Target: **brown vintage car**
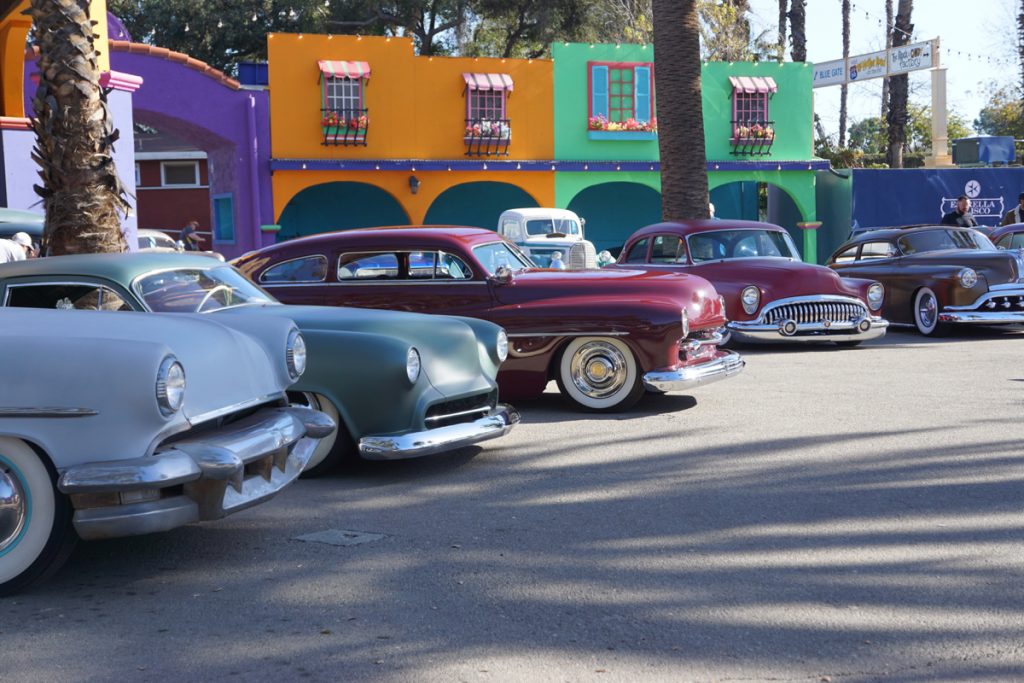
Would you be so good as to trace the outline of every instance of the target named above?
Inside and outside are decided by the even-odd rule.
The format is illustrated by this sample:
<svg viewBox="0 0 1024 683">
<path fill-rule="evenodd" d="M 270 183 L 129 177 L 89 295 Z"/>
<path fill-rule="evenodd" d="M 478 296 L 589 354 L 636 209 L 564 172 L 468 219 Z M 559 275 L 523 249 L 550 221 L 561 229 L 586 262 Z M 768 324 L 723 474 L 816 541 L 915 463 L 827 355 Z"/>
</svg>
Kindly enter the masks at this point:
<svg viewBox="0 0 1024 683">
<path fill-rule="evenodd" d="M 827 265 L 845 276 L 874 279 L 882 283 L 887 291 L 881 314 L 893 324 L 914 325 L 923 335 L 939 335 L 949 331 L 951 324 L 973 324 L 992 325 L 1024 323 L 1024 261 L 1019 253 L 1000 250 L 983 234 L 974 229 L 945 226 L 921 226 L 910 228 L 881 229 L 863 233 L 841 245 L 832 255 Z"/>
</svg>

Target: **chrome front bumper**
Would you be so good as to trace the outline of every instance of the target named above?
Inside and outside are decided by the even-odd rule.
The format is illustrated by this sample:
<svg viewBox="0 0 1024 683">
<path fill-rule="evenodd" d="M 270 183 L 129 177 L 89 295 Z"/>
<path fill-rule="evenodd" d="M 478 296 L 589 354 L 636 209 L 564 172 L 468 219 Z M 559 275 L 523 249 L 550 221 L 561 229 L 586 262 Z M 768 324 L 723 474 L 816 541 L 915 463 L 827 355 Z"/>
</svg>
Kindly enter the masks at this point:
<svg viewBox="0 0 1024 683">
<path fill-rule="evenodd" d="M 946 310 L 939 313 L 939 323 L 979 324 L 984 325 L 1009 324 L 1024 324 L 1024 311 L 952 311 Z"/>
<path fill-rule="evenodd" d="M 861 320 L 809 323 L 796 323 L 796 331 L 787 335 L 781 324 L 766 324 L 758 322 L 728 322 L 727 328 L 735 340 L 742 342 L 788 342 L 857 341 L 866 341 L 884 336 L 889 325 L 888 320 L 875 316 Z M 862 320 L 871 324 L 867 329 L 861 329 Z"/>
<path fill-rule="evenodd" d="M 262 408 L 250 416 L 221 428 L 203 431 L 194 438 L 175 442 L 166 450 L 142 458 L 94 463 L 69 468 L 61 474 L 58 485 L 60 491 L 70 496 L 75 511 L 73 521 L 76 530 L 82 539 L 102 539 L 164 531 L 193 522 L 217 519 L 267 500 L 298 477 L 311 456 L 318 441 L 333 432 L 336 426 L 327 415 L 306 407 Z"/>
<path fill-rule="evenodd" d="M 391 460 L 415 458 L 455 449 L 502 436 L 508 433 L 521 419 L 519 413 L 512 407 L 506 404 L 498 404 L 495 408 L 482 417 L 471 422 L 440 427 L 419 432 L 397 435 L 371 436 L 363 437 L 359 442 L 359 452 L 362 457 L 369 460 Z"/>
<path fill-rule="evenodd" d="M 711 360 L 695 365 L 685 366 L 673 371 L 655 371 L 647 373 L 643 376 L 643 382 L 646 389 L 657 392 L 677 391 L 690 389 L 725 379 L 735 375 L 743 370 L 745 363 L 738 353 L 730 351 L 719 351 L 718 356 Z"/>
</svg>

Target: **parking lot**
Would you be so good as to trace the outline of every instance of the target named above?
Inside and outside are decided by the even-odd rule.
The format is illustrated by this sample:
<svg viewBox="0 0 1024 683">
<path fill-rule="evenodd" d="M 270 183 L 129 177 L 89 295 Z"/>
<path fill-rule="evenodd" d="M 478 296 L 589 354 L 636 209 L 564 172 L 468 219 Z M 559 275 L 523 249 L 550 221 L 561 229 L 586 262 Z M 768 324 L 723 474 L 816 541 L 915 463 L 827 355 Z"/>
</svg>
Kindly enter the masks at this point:
<svg viewBox="0 0 1024 683">
<path fill-rule="evenodd" d="M 971 329 L 942 341 L 897 331 L 853 351 L 822 347 L 747 348 L 745 373 L 688 395 L 646 396 L 631 414 L 603 416 L 571 412 L 551 386 L 543 399 L 519 405 L 524 421 L 509 437 L 441 458 L 366 465 L 347 475 L 300 482 L 269 504 L 217 523 L 143 537 L 82 544 L 58 576 L 29 593 L 2 601 L 0 681 L 212 680 L 603 681 L 841 680 L 1007 680 L 1024 678 L 1024 362 L 1024 333 Z"/>
</svg>

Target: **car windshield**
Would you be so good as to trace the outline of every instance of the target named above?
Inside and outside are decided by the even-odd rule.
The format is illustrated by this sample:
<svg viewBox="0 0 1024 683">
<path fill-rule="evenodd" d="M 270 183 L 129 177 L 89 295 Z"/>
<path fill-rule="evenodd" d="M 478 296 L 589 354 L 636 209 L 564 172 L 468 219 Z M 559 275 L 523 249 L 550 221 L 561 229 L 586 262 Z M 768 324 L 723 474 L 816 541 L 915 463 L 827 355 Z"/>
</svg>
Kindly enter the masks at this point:
<svg viewBox="0 0 1024 683">
<path fill-rule="evenodd" d="M 911 254 L 947 250 L 976 250 L 993 251 L 997 249 L 986 236 L 974 230 L 969 229 L 961 230 L 936 228 L 907 234 L 899 238 L 898 243 L 904 254 Z"/>
<path fill-rule="evenodd" d="M 550 234 L 559 233 L 567 235 L 581 235 L 580 225 L 574 220 L 569 218 L 555 219 L 535 219 L 526 221 L 526 228 L 528 236 L 542 236 Z"/>
<path fill-rule="evenodd" d="M 780 231 L 748 229 L 740 230 L 722 230 L 693 234 L 688 237 L 688 241 L 691 257 L 696 264 L 703 261 L 763 257 L 779 257 L 799 260 L 798 253 L 788 233 Z"/>
<path fill-rule="evenodd" d="M 137 279 L 133 286 L 137 294 L 142 298 L 149 309 L 155 312 L 204 312 L 243 305 L 275 303 L 273 299 L 228 265 L 208 269 L 188 268 L 169 270 L 152 273 Z"/>
<path fill-rule="evenodd" d="M 529 259 L 513 246 L 504 242 L 494 242 L 480 245 L 473 248 L 473 253 L 489 275 L 494 275 L 499 267 L 506 266 L 515 271 L 527 268 L 536 267 Z"/>
</svg>

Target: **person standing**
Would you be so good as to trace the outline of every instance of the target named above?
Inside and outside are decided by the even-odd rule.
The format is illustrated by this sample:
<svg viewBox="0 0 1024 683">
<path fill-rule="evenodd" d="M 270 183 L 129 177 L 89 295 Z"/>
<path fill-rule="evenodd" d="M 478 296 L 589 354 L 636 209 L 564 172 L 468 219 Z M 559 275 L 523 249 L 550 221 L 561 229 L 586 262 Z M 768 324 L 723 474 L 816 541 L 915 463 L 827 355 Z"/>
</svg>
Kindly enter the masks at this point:
<svg viewBox="0 0 1024 683">
<path fill-rule="evenodd" d="M 201 251 L 201 238 L 198 234 L 199 223 L 192 219 L 181 231 L 180 238 L 187 251 Z"/>
<path fill-rule="evenodd" d="M 1024 191 L 1018 196 L 1019 203 L 1018 205 L 1005 214 L 1000 225 L 1005 226 L 1020 223 L 1024 223 Z"/>
<path fill-rule="evenodd" d="M 24 232 L 17 232 L 9 239 L 0 239 L 0 263 L 4 263 L 25 260 L 27 259 L 32 251 L 33 247 L 30 236 Z"/>
<path fill-rule="evenodd" d="M 943 216 L 941 224 L 962 227 L 975 227 L 979 224 L 970 211 L 971 205 L 970 200 L 966 195 L 962 195 L 957 198 L 956 206 L 954 210 Z"/>
</svg>

